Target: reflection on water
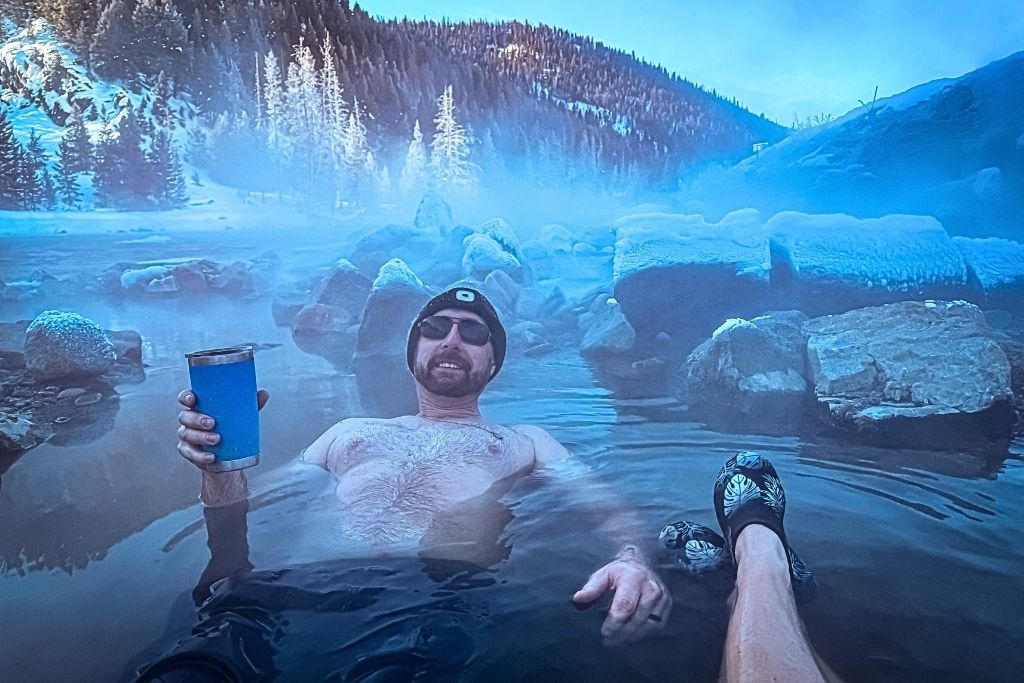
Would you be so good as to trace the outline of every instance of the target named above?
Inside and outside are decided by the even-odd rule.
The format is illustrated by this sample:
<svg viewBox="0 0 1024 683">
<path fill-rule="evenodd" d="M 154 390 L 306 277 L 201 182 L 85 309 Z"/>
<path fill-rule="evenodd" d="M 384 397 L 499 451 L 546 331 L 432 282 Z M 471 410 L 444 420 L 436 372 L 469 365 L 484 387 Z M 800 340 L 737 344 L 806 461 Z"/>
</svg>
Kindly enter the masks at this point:
<svg viewBox="0 0 1024 683">
<path fill-rule="evenodd" d="M 252 473 L 257 493 L 248 516 L 248 560 L 264 586 L 291 587 L 313 606 L 323 599 L 358 611 L 307 609 L 269 589 L 263 609 L 276 630 L 274 666 L 309 664 L 333 672 L 331 655 L 365 654 L 363 671 L 406 672 L 411 661 L 430 661 L 436 651 L 462 664 L 466 680 L 715 680 L 726 626 L 729 582 L 721 576 L 695 577 L 665 570 L 676 606 L 661 635 L 629 647 L 604 649 L 598 632 L 607 603 L 577 613 L 568 598 L 608 556 L 609 548 L 593 534 L 600 512 L 537 475 L 521 482 L 504 500 L 508 511 L 494 547 L 508 551 L 480 561 L 487 569 L 453 584 L 444 574 L 402 564 L 378 570 L 328 562 L 300 538 L 311 529 L 311 510 L 329 500 L 317 483 L 275 484 L 275 472 L 332 423 L 361 411 L 355 379 L 296 346 L 288 329 L 273 326 L 269 301 L 109 302 L 89 299 L 75 307 L 105 328 L 137 329 L 143 335 L 147 377 L 140 385 L 120 385 L 114 413 L 95 420 L 109 430 L 89 440 L 39 446 L 9 468 L 0 491 L 0 593 L 5 613 L 21 617 L 0 642 L 4 680 L 115 680 L 170 649 L 198 624 L 192 593 L 210 560 L 204 515 L 195 502 L 199 476 L 174 452 L 175 394 L 187 381 L 184 352 L 248 341 L 266 345 L 256 355 L 257 376 L 273 397 L 261 417 L 263 461 Z M 786 523 L 791 542 L 821 583 L 818 599 L 801 609 L 813 643 L 839 674 L 852 681 L 1017 680 L 1024 665 L 1024 595 L 1018 586 L 1024 551 L 1018 535 L 1024 516 L 1024 466 L 1020 441 L 1005 450 L 948 452 L 884 449 L 792 436 L 730 433 L 679 420 L 669 406 L 618 403 L 596 385 L 576 354 L 566 351 L 537 360 L 511 355 L 484 400 L 484 412 L 500 422 L 541 424 L 598 472 L 641 517 L 653 541 L 664 524 L 683 518 L 715 526 L 711 490 L 720 465 L 739 449 L 758 450 L 773 460 L 785 483 L 789 502 Z M 385 589 L 375 601 L 365 601 L 367 587 Z M 426 609 L 427 619 L 413 621 L 409 614 Z M 17 310 L 12 318 L 32 317 L 33 310 Z M 60 302 L 17 304 L 30 309 Z"/>
</svg>

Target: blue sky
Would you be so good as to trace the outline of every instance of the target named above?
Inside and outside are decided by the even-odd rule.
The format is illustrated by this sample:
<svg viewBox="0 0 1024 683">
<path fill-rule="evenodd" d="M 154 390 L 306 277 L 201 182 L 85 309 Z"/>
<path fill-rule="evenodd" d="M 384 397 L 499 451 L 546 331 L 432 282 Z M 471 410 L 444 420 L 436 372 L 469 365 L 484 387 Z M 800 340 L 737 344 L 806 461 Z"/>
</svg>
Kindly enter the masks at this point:
<svg viewBox="0 0 1024 683">
<path fill-rule="evenodd" d="M 526 19 L 579 32 L 658 64 L 741 102 L 753 111 L 789 125 L 795 113 L 803 117 L 821 112 L 838 116 L 858 105 L 858 99 L 870 99 L 877 84 L 880 98 L 938 78 L 957 76 L 1024 49 L 1024 0 L 703 0 L 648 1 L 642 0 L 523 0 L 501 2 L 487 0 L 366 0 L 359 3 L 369 14 L 388 17 L 471 19 Z"/>
</svg>

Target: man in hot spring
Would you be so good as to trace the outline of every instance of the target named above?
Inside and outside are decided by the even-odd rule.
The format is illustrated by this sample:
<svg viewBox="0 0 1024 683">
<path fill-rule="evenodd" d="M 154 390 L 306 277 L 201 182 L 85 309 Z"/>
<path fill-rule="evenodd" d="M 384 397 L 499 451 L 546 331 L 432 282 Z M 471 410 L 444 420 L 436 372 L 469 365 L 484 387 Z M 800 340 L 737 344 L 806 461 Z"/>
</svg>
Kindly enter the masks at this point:
<svg viewBox="0 0 1024 683">
<path fill-rule="evenodd" d="M 508 519 L 488 512 L 520 477 L 535 471 L 573 478 L 571 486 L 603 486 L 580 473 L 581 465 L 544 429 L 527 425 L 507 427 L 482 418 L 477 400 L 504 364 L 507 337 L 495 309 L 480 291 L 458 286 L 428 300 L 414 321 L 408 336 L 407 363 L 416 380 L 419 413 L 391 419 L 349 418 L 335 424 L 303 451 L 301 462 L 324 469 L 333 476 L 339 508 L 336 521 L 343 539 L 366 556 L 385 557 L 410 556 L 488 564 L 478 556 L 478 537 L 497 534 Z M 639 540 L 649 536 L 625 511 L 612 510 L 597 531 L 609 541 L 610 561 L 595 571 L 571 599 L 579 606 L 589 605 L 609 591 L 615 593 L 600 633 L 607 643 L 635 641 L 663 627 L 672 607 L 671 597 Z M 781 604 L 782 623 L 769 626 L 787 649 L 804 640 L 788 583 L 789 567 L 779 533 L 767 530 L 770 525 L 756 525 L 730 539 L 739 560 L 737 605 L 744 609 L 731 620 L 745 630 L 730 628 L 729 638 L 751 637 L 746 629 L 764 619 L 764 600 L 751 604 L 743 598 L 760 592 Z M 195 396 L 187 389 L 178 397 L 181 404 L 178 453 L 202 470 L 201 501 L 209 508 L 231 506 L 249 498 L 244 471 L 216 473 L 204 469 L 214 457 L 201 449 L 220 441 L 213 419 L 194 410 Z M 270 396 L 261 389 L 257 400 L 261 409 Z M 776 584 L 780 570 L 788 580 L 782 590 Z M 794 680 L 799 669 L 790 669 L 781 679 Z M 754 572 L 743 572 L 747 557 Z M 818 672 L 811 658 L 809 671 Z"/>
</svg>

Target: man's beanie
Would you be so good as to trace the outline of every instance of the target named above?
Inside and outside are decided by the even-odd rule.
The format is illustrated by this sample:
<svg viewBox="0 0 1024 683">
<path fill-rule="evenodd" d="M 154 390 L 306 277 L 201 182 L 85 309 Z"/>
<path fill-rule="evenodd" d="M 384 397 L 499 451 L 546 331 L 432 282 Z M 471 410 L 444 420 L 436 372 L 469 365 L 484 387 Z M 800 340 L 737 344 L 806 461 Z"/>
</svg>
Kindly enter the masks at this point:
<svg viewBox="0 0 1024 683">
<path fill-rule="evenodd" d="M 414 371 L 416 349 L 420 336 L 419 324 L 424 319 L 444 309 L 451 308 L 463 309 L 474 312 L 481 317 L 490 330 L 494 361 L 495 366 L 490 378 L 495 376 L 502 366 L 506 351 L 506 334 L 495 309 L 482 293 L 476 290 L 464 287 L 454 287 L 430 299 L 423 307 L 413 322 L 409 335 L 407 349 L 407 361 L 410 371 Z"/>
</svg>

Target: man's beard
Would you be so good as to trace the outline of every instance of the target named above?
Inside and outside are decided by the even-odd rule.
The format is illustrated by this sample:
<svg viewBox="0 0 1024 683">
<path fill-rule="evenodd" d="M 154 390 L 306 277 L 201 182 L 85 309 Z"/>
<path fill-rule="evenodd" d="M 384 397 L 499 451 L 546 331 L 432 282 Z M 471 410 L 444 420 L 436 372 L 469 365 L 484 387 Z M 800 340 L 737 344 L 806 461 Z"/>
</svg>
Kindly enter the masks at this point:
<svg viewBox="0 0 1024 683">
<path fill-rule="evenodd" d="M 449 352 L 438 354 L 427 359 L 425 363 L 416 365 L 414 375 L 419 384 L 431 393 L 451 398 L 460 398 L 480 393 L 489 381 L 488 373 L 486 368 L 467 370 L 471 365 L 470 361 L 460 354 Z M 449 362 L 457 365 L 463 370 L 446 372 L 444 376 L 438 376 L 431 372 L 443 362 Z"/>
</svg>

